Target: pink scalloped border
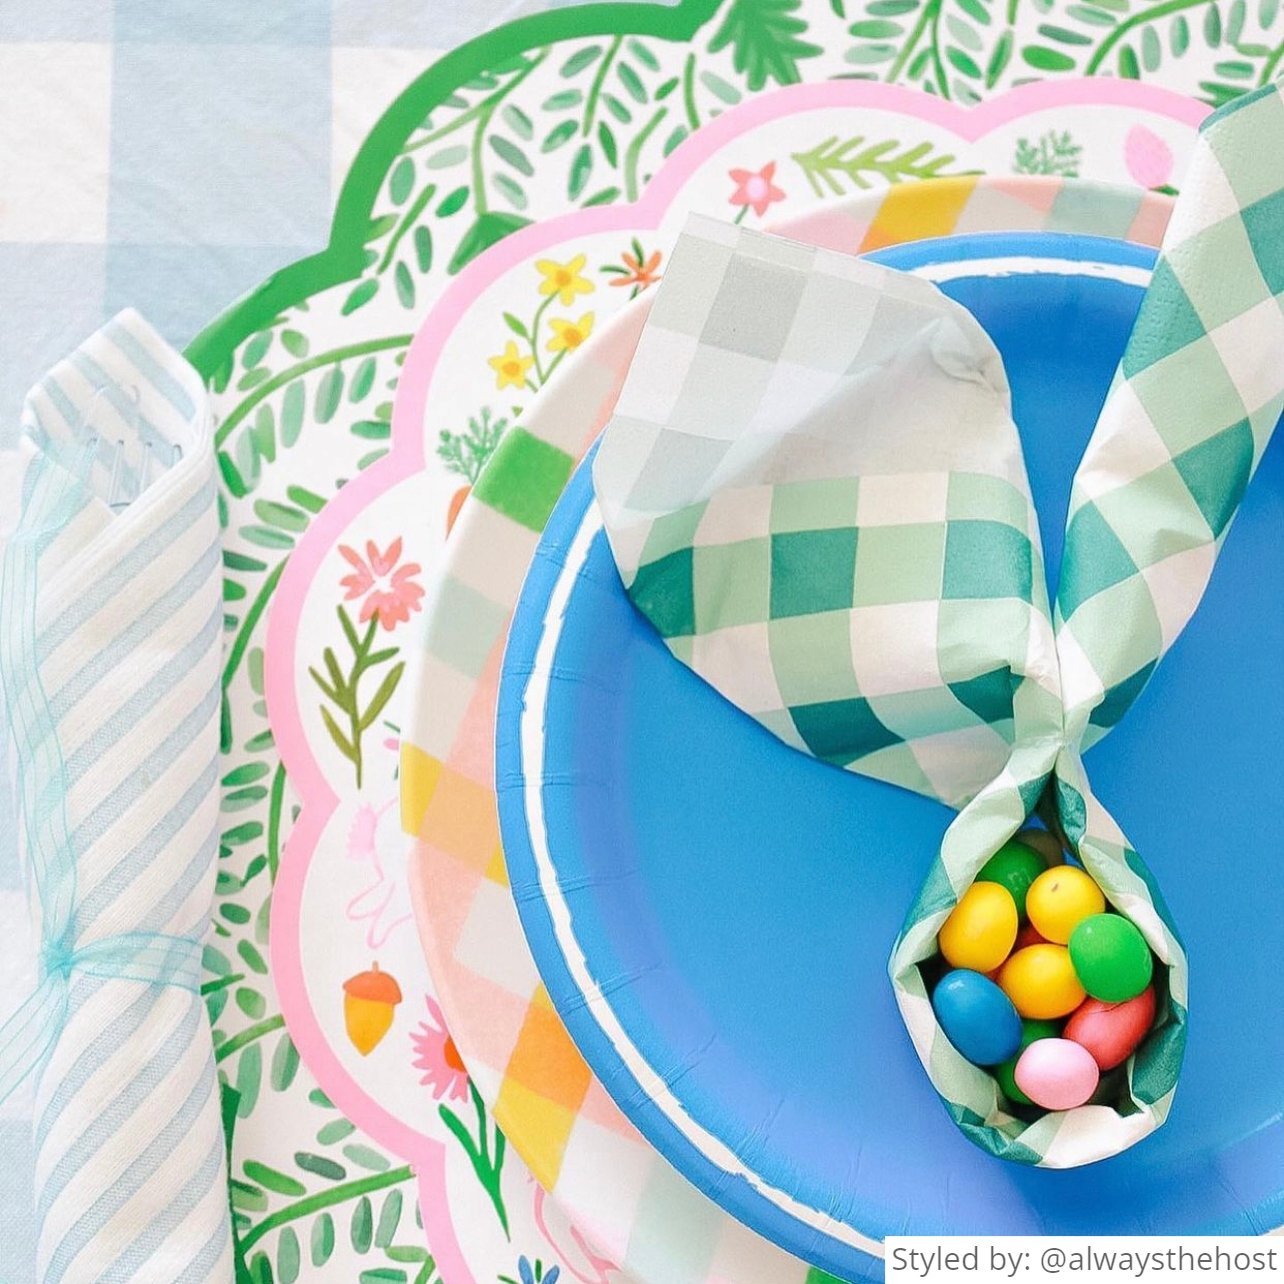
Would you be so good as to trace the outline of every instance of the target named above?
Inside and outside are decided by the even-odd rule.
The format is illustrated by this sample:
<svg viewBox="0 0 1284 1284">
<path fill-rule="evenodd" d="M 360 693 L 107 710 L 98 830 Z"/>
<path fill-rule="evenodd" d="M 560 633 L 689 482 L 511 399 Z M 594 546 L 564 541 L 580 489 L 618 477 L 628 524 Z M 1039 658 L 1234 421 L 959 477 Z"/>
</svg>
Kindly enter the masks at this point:
<svg viewBox="0 0 1284 1284">
<path fill-rule="evenodd" d="M 537 223 L 510 236 L 472 263 L 443 293 L 419 329 L 407 355 L 395 399 L 391 452 L 367 471 L 348 483 L 317 517 L 290 558 L 269 610 L 266 640 L 265 692 L 273 734 L 303 810 L 283 850 L 273 897 L 270 952 L 273 977 L 290 1033 L 301 1055 L 323 1090 L 349 1119 L 416 1169 L 425 1231 L 443 1277 L 453 1284 L 471 1284 L 472 1276 L 450 1220 L 444 1192 L 445 1156 L 441 1141 L 406 1125 L 360 1087 L 331 1049 L 308 998 L 299 945 L 302 901 L 307 872 L 321 835 L 339 802 L 311 751 L 303 728 L 293 677 L 300 616 L 308 588 L 341 535 L 364 509 L 425 466 L 422 425 L 429 386 L 445 341 L 476 298 L 503 275 L 547 247 L 589 234 L 655 228 L 694 172 L 719 149 L 742 134 L 782 116 L 829 107 L 859 107 L 896 112 L 945 128 L 970 143 L 1022 116 L 1055 108 L 1103 106 L 1146 112 L 1196 127 L 1208 115 L 1208 107 L 1170 91 L 1123 80 L 1099 79 L 1028 85 L 969 109 L 901 87 L 844 81 L 790 87 L 759 97 L 709 123 L 674 152 L 636 203 L 592 208 Z"/>
</svg>

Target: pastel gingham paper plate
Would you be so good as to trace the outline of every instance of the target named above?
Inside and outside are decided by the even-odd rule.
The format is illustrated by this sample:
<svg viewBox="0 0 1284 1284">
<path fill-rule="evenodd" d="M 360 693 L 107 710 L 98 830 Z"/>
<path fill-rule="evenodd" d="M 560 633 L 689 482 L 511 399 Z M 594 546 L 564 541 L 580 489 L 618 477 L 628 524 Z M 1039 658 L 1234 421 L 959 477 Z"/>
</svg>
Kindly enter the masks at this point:
<svg viewBox="0 0 1284 1284">
<path fill-rule="evenodd" d="M 518 923 L 499 844 L 493 779 L 494 707 L 499 661 L 513 607 L 545 521 L 578 460 L 608 416 L 646 311 L 642 300 L 587 342 L 507 434 L 466 503 L 431 590 L 426 638 L 403 756 L 403 821 L 419 836 L 411 867 L 412 891 L 426 953 L 456 1039 L 476 1078 L 493 1093 L 496 1116 L 535 1174 L 596 1247 L 606 1279 L 619 1269 L 640 1280 L 784 1281 L 805 1278 L 807 1271 L 758 1238 L 677 1177 L 618 1111 L 568 1038 L 541 984 Z M 783 229 L 798 237 L 855 251 L 884 246 L 932 231 L 1064 230 L 1112 233 L 1125 223 L 1137 241 L 1158 243 L 1169 201 L 1130 190 L 1054 180 L 964 180 L 907 186 L 819 213 Z"/>
</svg>

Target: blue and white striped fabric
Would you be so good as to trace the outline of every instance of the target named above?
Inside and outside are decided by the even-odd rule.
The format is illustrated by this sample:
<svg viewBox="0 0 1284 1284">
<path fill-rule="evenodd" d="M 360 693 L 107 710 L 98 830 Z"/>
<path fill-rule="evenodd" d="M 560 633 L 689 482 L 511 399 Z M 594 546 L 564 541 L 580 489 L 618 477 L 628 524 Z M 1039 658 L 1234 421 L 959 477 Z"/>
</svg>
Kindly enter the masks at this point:
<svg viewBox="0 0 1284 1284">
<path fill-rule="evenodd" d="M 208 925 L 217 855 L 218 706 L 221 617 L 219 526 L 207 407 L 200 379 L 136 314 L 123 312 L 50 373 L 28 397 L 19 447 L 0 458 L 0 496 L 18 509 L 0 518 L 0 667 L 21 820 L 20 840 L 42 947 L 40 987 L 0 1032 L 0 1098 L 34 1070 L 38 1278 L 45 1284 L 141 1281 L 157 1284 L 232 1280 L 233 1266 L 223 1135 L 211 1038 L 200 990 L 201 941 Z"/>
</svg>

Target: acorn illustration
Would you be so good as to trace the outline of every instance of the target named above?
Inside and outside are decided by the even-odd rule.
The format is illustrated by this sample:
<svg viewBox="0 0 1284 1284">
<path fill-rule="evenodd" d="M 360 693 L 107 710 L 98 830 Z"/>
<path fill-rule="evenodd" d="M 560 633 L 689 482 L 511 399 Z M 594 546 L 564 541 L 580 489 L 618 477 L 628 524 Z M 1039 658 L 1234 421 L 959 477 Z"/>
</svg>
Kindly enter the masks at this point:
<svg viewBox="0 0 1284 1284">
<path fill-rule="evenodd" d="M 392 1024 L 395 1008 L 402 1000 L 402 992 L 394 977 L 381 971 L 376 961 L 370 969 L 352 976 L 343 983 L 345 1025 L 349 1039 L 361 1055 L 367 1056 L 384 1038 Z"/>
</svg>

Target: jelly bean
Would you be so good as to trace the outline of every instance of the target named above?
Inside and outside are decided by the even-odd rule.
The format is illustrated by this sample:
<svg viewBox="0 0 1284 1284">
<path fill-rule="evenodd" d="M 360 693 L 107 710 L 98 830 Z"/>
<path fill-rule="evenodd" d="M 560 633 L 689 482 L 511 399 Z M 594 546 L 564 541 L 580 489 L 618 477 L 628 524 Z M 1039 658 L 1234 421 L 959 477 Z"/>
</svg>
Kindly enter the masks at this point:
<svg viewBox="0 0 1284 1284">
<path fill-rule="evenodd" d="M 1015 1082 L 1035 1105 L 1056 1111 L 1073 1109 L 1086 1103 L 1096 1090 L 1100 1076 L 1097 1065 L 1091 1054 L 1079 1044 L 1063 1038 L 1048 1038 L 1032 1042 L 1019 1057 L 1015 1071 Z"/>
<path fill-rule="evenodd" d="M 1002 1091 L 1008 1099 L 1019 1104 L 1028 1105 L 1033 1104 L 1016 1084 L 1014 1074 L 1016 1065 L 1020 1055 L 1031 1043 L 1039 1039 L 1058 1037 L 1061 1032 L 1057 1024 L 1052 1021 L 1026 1020 L 1022 1022 L 1022 1035 L 1018 1054 L 995 1068 L 994 1073 Z"/>
<path fill-rule="evenodd" d="M 1068 1015 L 1084 1001 L 1086 994 L 1075 973 L 1068 951 L 1064 946 L 1053 944 L 1032 945 L 1011 955 L 1001 970 L 999 985 L 1012 1001 L 1020 1016 L 1041 1019 L 1054 1019 Z"/>
<path fill-rule="evenodd" d="M 1018 918 L 1016 904 L 1007 889 L 994 883 L 977 882 L 968 888 L 941 928 L 938 939 L 939 947 L 946 960 L 954 967 L 985 973 L 999 966 L 1011 952 L 1018 931 Z"/>
<path fill-rule="evenodd" d="M 964 1058 L 976 1065 L 992 1066 L 1007 1060 L 1017 1052 L 1022 1035 L 1021 1022 L 1011 1002 L 998 986 L 974 971 L 960 969 L 949 972 L 937 985 L 932 997 L 933 1007 L 940 1025 L 948 1040 Z"/>
<path fill-rule="evenodd" d="M 1122 1003 L 1139 995 L 1150 983 L 1153 973 L 1153 957 L 1142 933 L 1129 919 L 1117 914 L 1100 913 L 1086 918 L 1077 924 L 1070 938 L 1069 951 L 1076 973 L 1090 997 L 1111 1003 Z"/>
<path fill-rule="evenodd" d="M 985 864 L 977 875 L 977 881 L 997 884 L 1006 888 L 1014 900 L 1019 916 L 1026 917 L 1026 899 L 1030 886 L 1047 868 L 1045 861 L 1039 853 L 1017 840 L 1012 840 L 1002 846 Z"/>
<path fill-rule="evenodd" d="M 1103 893 L 1092 878 L 1082 869 L 1067 865 L 1048 869 L 1036 879 L 1027 896 L 1026 906 L 1029 919 L 1042 936 L 1052 943 L 1065 945 L 1075 927 L 1084 919 L 1103 912 L 1106 904 Z"/>
<path fill-rule="evenodd" d="M 1064 1037 L 1078 1043 L 1087 1049 L 1103 1072 L 1120 1065 L 1132 1055 L 1152 1027 L 1156 1009 L 1155 988 L 1148 986 L 1142 993 L 1123 1003 L 1113 1004 L 1089 997 L 1071 1016 L 1064 1029 Z"/>
</svg>

